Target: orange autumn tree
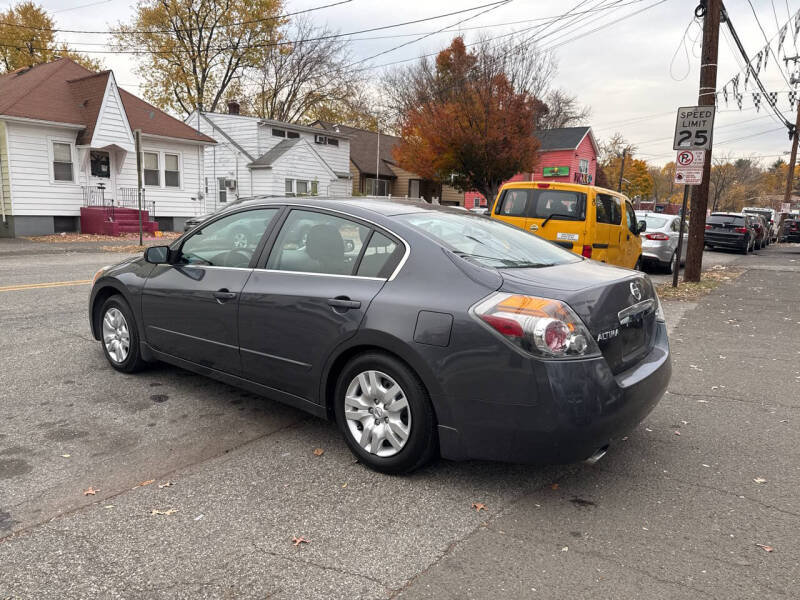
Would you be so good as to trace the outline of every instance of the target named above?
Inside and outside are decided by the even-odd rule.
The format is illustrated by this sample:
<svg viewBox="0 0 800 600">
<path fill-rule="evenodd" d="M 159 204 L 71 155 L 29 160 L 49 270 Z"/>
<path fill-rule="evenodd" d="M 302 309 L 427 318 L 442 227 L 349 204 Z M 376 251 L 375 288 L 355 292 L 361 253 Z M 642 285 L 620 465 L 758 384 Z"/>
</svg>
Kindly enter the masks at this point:
<svg viewBox="0 0 800 600">
<path fill-rule="evenodd" d="M 507 75 L 497 66 L 503 63 L 484 53 L 468 54 L 462 38 L 456 37 L 450 47 L 438 54 L 432 80 L 419 96 L 416 103 L 405 110 L 400 119 L 401 141 L 394 149 L 394 157 L 402 168 L 438 182 L 452 185 L 460 191 L 476 190 L 493 202 L 502 183 L 518 173 L 532 171 L 536 162 L 539 143 L 533 135 L 536 119 L 545 106 L 528 92 L 515 90 Z"/>
</svg>

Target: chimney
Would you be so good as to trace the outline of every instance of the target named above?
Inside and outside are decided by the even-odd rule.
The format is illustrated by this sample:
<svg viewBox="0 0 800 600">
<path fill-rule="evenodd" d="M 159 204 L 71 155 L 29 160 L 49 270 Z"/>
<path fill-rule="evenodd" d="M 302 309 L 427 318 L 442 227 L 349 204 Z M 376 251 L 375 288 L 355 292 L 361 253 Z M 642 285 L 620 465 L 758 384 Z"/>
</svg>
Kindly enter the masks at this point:
<svg viewBox="0 0 800 600">
<path fill-rule="evenodd" d="M 227 103 L 228 109 L 228 114 L 233 115 L 240 115 L 240 105 L 237 101 L 233 100 L 229 100 Z"/>
</svg>

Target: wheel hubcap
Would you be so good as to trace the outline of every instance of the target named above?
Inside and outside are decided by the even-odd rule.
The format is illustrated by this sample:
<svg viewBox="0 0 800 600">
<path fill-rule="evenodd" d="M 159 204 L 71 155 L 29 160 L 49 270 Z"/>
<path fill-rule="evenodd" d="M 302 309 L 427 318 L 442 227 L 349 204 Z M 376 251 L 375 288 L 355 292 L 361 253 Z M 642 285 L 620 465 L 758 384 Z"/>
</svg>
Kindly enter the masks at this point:
<svg viewBox="0 0 800 600">
<path fill-rule="evenodd" d="M 119 309 L 115 308 L 110 308 L 105 314 L 103 320 L 102 331 L 104 344 L 108 354 L 115 363 L 122 363 L 128 356 L 130 345 L 130 335 L 127 322 Z"/>
<path fill-rule="evenodd" d="M 410 407 L 404 392 L 394 379 L 382 372 L 370 370 L 359 373 L 350 383 L 347 389 L 345 399 L 345 416 L 349 433 L 360 447 L 371 454 L 383 457 L 390 457 L 401 451 L 409 438 L 411 423 Z"/>
</svg>

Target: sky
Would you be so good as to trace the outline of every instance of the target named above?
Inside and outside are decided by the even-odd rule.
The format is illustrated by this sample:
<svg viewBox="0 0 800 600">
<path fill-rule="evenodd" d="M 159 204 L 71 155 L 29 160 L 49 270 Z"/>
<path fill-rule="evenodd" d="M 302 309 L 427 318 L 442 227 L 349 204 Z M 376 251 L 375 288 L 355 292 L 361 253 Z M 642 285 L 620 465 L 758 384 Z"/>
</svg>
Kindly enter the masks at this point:
<svg viewBox="0 0 800 600">
<path fill-rule="evenodd" d="M 354 60 L 361 60 L 432 32 L 445 30 L 364 63 L 377 76 L 385 63 L 414 59 L 445 47 L 460 32 L 468 43 L 481 35 L 523 40 L 532 36 L 531 42 L 554 53 L 559 68 L 552 85 L 569 93 L 592 110 L 588 122 L 599 141 L 618 132 L 637 147 L 637 156 L 659 165 L 675 159 L 672 144 L 677 107 L 696 105 L 699 80 L 701 23 L 693 18 L 696 0 L 512 0 L 492 10 L 486 8 L 378 32 L 351 36 L 350 48 Z M 763 102 L 757 111 L 749 92 L 740 111 L 732 96 L 718 107 L 714 136 L 715 156 L 757 157 L 766 165 L 788 154 L 790 144 L 786 129 Z M 310 13 L 315 21 L 343 33 L 431 17 L 486 4 L 492 0 L 354 0 Z M 778 51 L 776 33 L 800 8 L 800 0 L 726 0 L 727 11 L 749 56 L 754 56 L 771 38 L 773 51 Z M 38 0 L 52 13 L 58 27 L 79 30 L 106 30 L 118 22 L 131 19 L 135 4 L 129 0 Z M 718 89 L 743 70 L 741 58 L 733 52 L 733 41 L 724 26 L 719 45 Z M 135 94 L 138 90 L 133 60 L 129 55 L 101 55 L 107 68 L 112 68 L 120 85 Z M 782 61 L 772 56 L 761 76 L 767 91 L 787 92 L 792 89 Z M 59 34 L 77 50 L 105 50 L 106 35 Z M 566 18 L 544 29 L 541 20 L 563 15 L 573 7 L 575 12 L 592 11 L 570 28 Z M 336 0 L 286 0 L 285 12 L 318 7 Z M 778 107 L 792 123 L 796 112 L 789 106 L 787 93 L 779 94 Z M 798 54 L 790 30 L 783 47 L 790 56 Z"/>
</svg>

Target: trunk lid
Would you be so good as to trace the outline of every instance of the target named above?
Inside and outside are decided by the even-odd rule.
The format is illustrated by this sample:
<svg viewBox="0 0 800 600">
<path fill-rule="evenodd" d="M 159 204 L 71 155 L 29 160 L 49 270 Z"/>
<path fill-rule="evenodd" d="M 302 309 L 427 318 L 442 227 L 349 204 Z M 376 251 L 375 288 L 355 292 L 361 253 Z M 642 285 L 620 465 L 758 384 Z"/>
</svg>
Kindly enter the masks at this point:
<svg viewBox="0 0 800 600">
<path fill-rule="evenodd" d="M 531 269 L 502 269 L 504 291 L 556 299 L 567 303 L 582 320 L 597 343 L 612 372 L 616 374 L 629 368 L 644 358 L 652 349 L 655 339 L 657 298 L 652 283 L 645 274 L 590 261 L 583 261 L 556 266 Z"/>
</svg>

